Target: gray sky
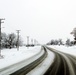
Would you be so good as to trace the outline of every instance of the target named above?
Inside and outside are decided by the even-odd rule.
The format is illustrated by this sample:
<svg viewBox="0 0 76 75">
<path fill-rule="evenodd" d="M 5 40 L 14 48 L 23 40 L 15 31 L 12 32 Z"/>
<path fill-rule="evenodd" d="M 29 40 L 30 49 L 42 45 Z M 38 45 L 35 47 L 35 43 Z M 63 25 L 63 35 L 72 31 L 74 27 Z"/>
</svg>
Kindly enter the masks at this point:
<svg viewBox="0 0 76 75">
<path fill-rule="evenodd" d="M 2 29 L 2 32 L 8 32 L 6 33 L 16 32 L 17 29 L 20 29 L 21 30 L 20 34 L 26 43 L 26 36 L 30 36 L 30 38 L 36 39 L 41 43 L 45 43 L 52 39 L 58 38 L 56 39 L 60 38 L 64 39 L 64 40 L 68 38 L 74 38 L 72 37 L 74 36 L 70 35 L 70 32 L 74 29 L 72 28 L 76 27 L 76 0 L 1 0 L 0 3 L 0 18 L 4 18 L 6 19 L 2 25 L 2 27 L 6 27 Z"/>
</svg>

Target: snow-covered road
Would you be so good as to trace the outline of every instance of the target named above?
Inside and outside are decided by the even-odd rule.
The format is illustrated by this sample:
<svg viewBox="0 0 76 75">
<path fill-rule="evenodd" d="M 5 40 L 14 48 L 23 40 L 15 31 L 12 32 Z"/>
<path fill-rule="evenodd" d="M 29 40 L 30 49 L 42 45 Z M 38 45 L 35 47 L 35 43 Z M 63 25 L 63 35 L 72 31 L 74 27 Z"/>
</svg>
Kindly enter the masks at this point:
<svg viewBox="0 0 76 75">
<path fill-rule="evenodd" d="M 47 49 L 48 55 L 44 61 L 35 68 L 30 72 L 26 75 L 43 75 L 47 70 L 52 63 L 53 63 L 55 55 L 54 57 L 54 53 L 48 50 Z"/>
<path fill-rule="evenodd" d="M 54 61 L 54 58 L 55 57 L 54 54 L 51 51 L 48 50 L 48 56 L 45 61 L 41 63 L 41 64 L 31 71 L 31 72 L 28 73 L 27 75 L 43 75 L 46 71 L 48 68 L 52 63 Z M 66 46 L 50 46 L 52 48 L 54 48 L 58 52 L 59 51 L 66 53 L 76 56 L 76 46 L 72 46 L 72 47 L 66 47 Z M 65 58 L 67 62 L 67 64 L 70 64 L 70 65 L 67 65 L 70 66 L 72 63 L 70 64 L 70 62 L 68 62 L 69 58 L 68 58 L 68 61 L 65 55 L 63 56 L 63 60 Z M 69 70 L 70 74 L 71 74 L 71 72 L 72 72 L 73 75 L 73 71 L 70 72 Z M 58 59 L 62 59 L 62 58 L 59 57 Z M 68 57 L 71 57 L 68 55 Z M 64 61 L 63 61 L 64 64 Z M 60 60 L 62 62 L 62 61 Z M 64 66 L 64 67 L 66 67 Z M 67 73 L 69 73 L 67 72 Z M 51 60 L 50 60 L 51 59 Z M 59 61 L 59 60 L 58 60 Z M 70 60 L 71 61 L 71 60 Z M 56 63 L 56 62 L 55 62 Z M 59 64 L 60 65 L 60 64 Z M 70 68 L 71 69 L 71 68 Z M 72 68 L 73 69 L 73 68 Z M 67 69 L 68 70 L 68 69 Z M 54 71 L 55 72 L 55 71 Z M 64 74 L 64 73 L 63 74 Z"/>
<path fill-rule="evenodd" d="M 57 46 L 55 47 L 55 46 L 52 46 L 53 48 L 50 47 L 46 47 L 54 53 L 56 57 L 55 57 L 55 60 L 54 63 L 50 66 L 49 70 L 44 75 L 76 75 L 76 57 L 75 56 L 73 56 L 73 52 L 72 55 L 70 55 L 71 53 L 69 54 L 69 53 L 66 53 L 65 51 L 67 51 L 67 49 L 70 50 L 64 46 L 64 47 L 61 48 L 64 48 L 64 49 L 61 50 L 64 51 L 64 52 L 61 52 L 61 51 L 57 51 L 61 49 L 56 50 L 56 47 L 58 47 L 59 48 L 60 46 L 59 47 Z M 74 46 L 70 47 L 73 48 Z M 74 53 L 74 50 L 73 49 L 70 49 L 73 50 Z M 64 51 L 64 49 L 66 50 Z M 66 48 L 66 49 L 65 48 Z M 64 52 L 65 52 L 65 53 Z"/>
</svg>

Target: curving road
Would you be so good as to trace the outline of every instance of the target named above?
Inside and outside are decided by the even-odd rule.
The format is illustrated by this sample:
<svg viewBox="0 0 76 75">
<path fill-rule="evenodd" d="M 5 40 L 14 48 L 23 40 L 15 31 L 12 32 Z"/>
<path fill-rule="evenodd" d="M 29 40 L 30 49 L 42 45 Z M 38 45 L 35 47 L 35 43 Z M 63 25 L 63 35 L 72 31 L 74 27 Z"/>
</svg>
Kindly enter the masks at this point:
<svg viewBox="0 0 76 75">
<path fill-rule="evenodd" d="M 42 48 L 44 49 L 41 49 L 45 51 L 44 52 L 42 56 L 41 56 L 37 59 L 31 63 L 26 66 L 25 66 L 22 68 L 11 74 L 9 75 L 25 75 L 38 65 L 47 57 L 47 52 L 45 48 L 43 46 Z"/>
<path fill-rule="evenodd" d="M 49 69 L 45 72 L 46 73 L 42 75 L 76 75 L 76 57 L 62 52 L 56 50 L 46 46 L 41 47 L 44 49 L 41 49 L 45 51 L 44 52 L 42 56 L 33 62 L 26 66 L 25 66 L 17 71 L 9 75 L 25 75 L 29 72 L 34 68 L 38 66 L 47 56 L 48 55 L 47 50 L 49 50 L 55 54 L 54 62 L 49 66 Z M 51 58 L 50 57 L 50 59 L 51 59 Z M 48 63 L 47 62 L 47 64 L 48 64 Z"/>
<path fill-rule="evenodd" d="M 76 57 L 73 56 L 62 52 L 56 50 L 49 47 L 46 47 L 46 49 L 48 49 L 54 53 L 55 55 L 55 57 L 54 61 L 47 71 L 44 75 L 76 75 Z"/>
</svg>

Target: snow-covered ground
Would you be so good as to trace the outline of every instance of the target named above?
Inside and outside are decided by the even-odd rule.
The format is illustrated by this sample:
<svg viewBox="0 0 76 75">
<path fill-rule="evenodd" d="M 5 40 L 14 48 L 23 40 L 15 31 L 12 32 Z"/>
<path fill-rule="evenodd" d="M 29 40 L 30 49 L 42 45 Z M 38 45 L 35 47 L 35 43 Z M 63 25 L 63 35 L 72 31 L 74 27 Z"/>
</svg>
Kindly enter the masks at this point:
<svg viewBox="0 0 76 75">
<path fill-rule="evenodd" d="M 13 64 L 17 63 L 21 61 L 29 58 L 35 55 L 41 51 L 41 47 L 40 46 L 36 47 L 38 46 L 34 47 L 25 48 L 27 47 L 20 47 L 19 51 L 18 52 L 16 48 L 10 49 L 5 49 L 1 51 L 1 54 L 5 57 L 1 59 L 0 60 L 0 71 L 3 67 L 4 68 Z"/>
<path fill-rule="evenodd" d="M 35 57 L 36 53 L 37 54 L 43 55 L 42 54 L 44 53 L 42 52 L 41 54 L 40 53 L 41 51 L 41 46 L 37 46 L 33 47 L 29 47 L 29 48 L 24 47 L 20 47 L 19 51 L 18 52 L 16 48 L 10 49 L 5 49 L 1 51 L 1 54 L 5 57 L 1 59 L 0 60 L 0 72 L 1 70 L 2 69 L 6 67 L 10 66 L 12 66 L 10 65 L 15 64 L 21 61 L 29 59 L 32 57 Z M 37 66 L 39 67 L 37 67 L 33 70 L 26 75 L 43 75 L 46 70 L 48 69 L 49 65 L 51 65 L 54 60 L 54 54 L 48 50 L 48 55 L 46 59 L 39 65 Z M 55 46 L 48 46 L 59 51 L 70 54 L 76 56 L 76 46 L 66 47 L 68 46 L 57 46 L 53 45 Z M 23 63 L 24 65 L 26 64 L 24 63 Z M 40 56 L 36 57 L 37 58 Z M 5 74 L 0 74 L 3 75 Z"/>
<path fill-rule="evenodd" d="M 72 47 L 68 46 L 61 46 L 63 45 L 59 46 L 53 45 L 54 46 L 50 45 L 52 46 L 48 46 L 59 51 L 70 54 L 76 56 L 76 46 L 70 46 Z"/>
</svg>

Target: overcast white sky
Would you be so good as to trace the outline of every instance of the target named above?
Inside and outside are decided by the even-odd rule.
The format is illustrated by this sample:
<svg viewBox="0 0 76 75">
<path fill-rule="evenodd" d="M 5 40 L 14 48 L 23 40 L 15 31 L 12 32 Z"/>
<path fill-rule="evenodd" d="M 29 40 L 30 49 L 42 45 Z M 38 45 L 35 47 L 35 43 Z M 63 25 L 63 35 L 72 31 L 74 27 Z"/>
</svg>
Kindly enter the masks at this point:
<svg viewBox="0 0 76 75">
<path fill-rule="evenodd" d="M 0 18 L 5 18 L 4 24 L 1 24 L 3 25 L 1 26 L 6 28 L 2 28 L 2 32 L 6 32 L 8 33 L 12 32 L 16 32 L 17 29 L 20 29 L 21 30 L 20 34 L 26 43 L 26 36 L 30 36 L 30 38 L 36 39 L 41 43 L 45 43 L 51 40 L 51 39 L 60 38 L 65 39 L 70 38 L 74 38 L 72 37 L 74 36 L 70 35 L 70 32 L 74 29 L 72 28 L 76 27 L 76 0 L 0 0 Z"/>
</svg>

